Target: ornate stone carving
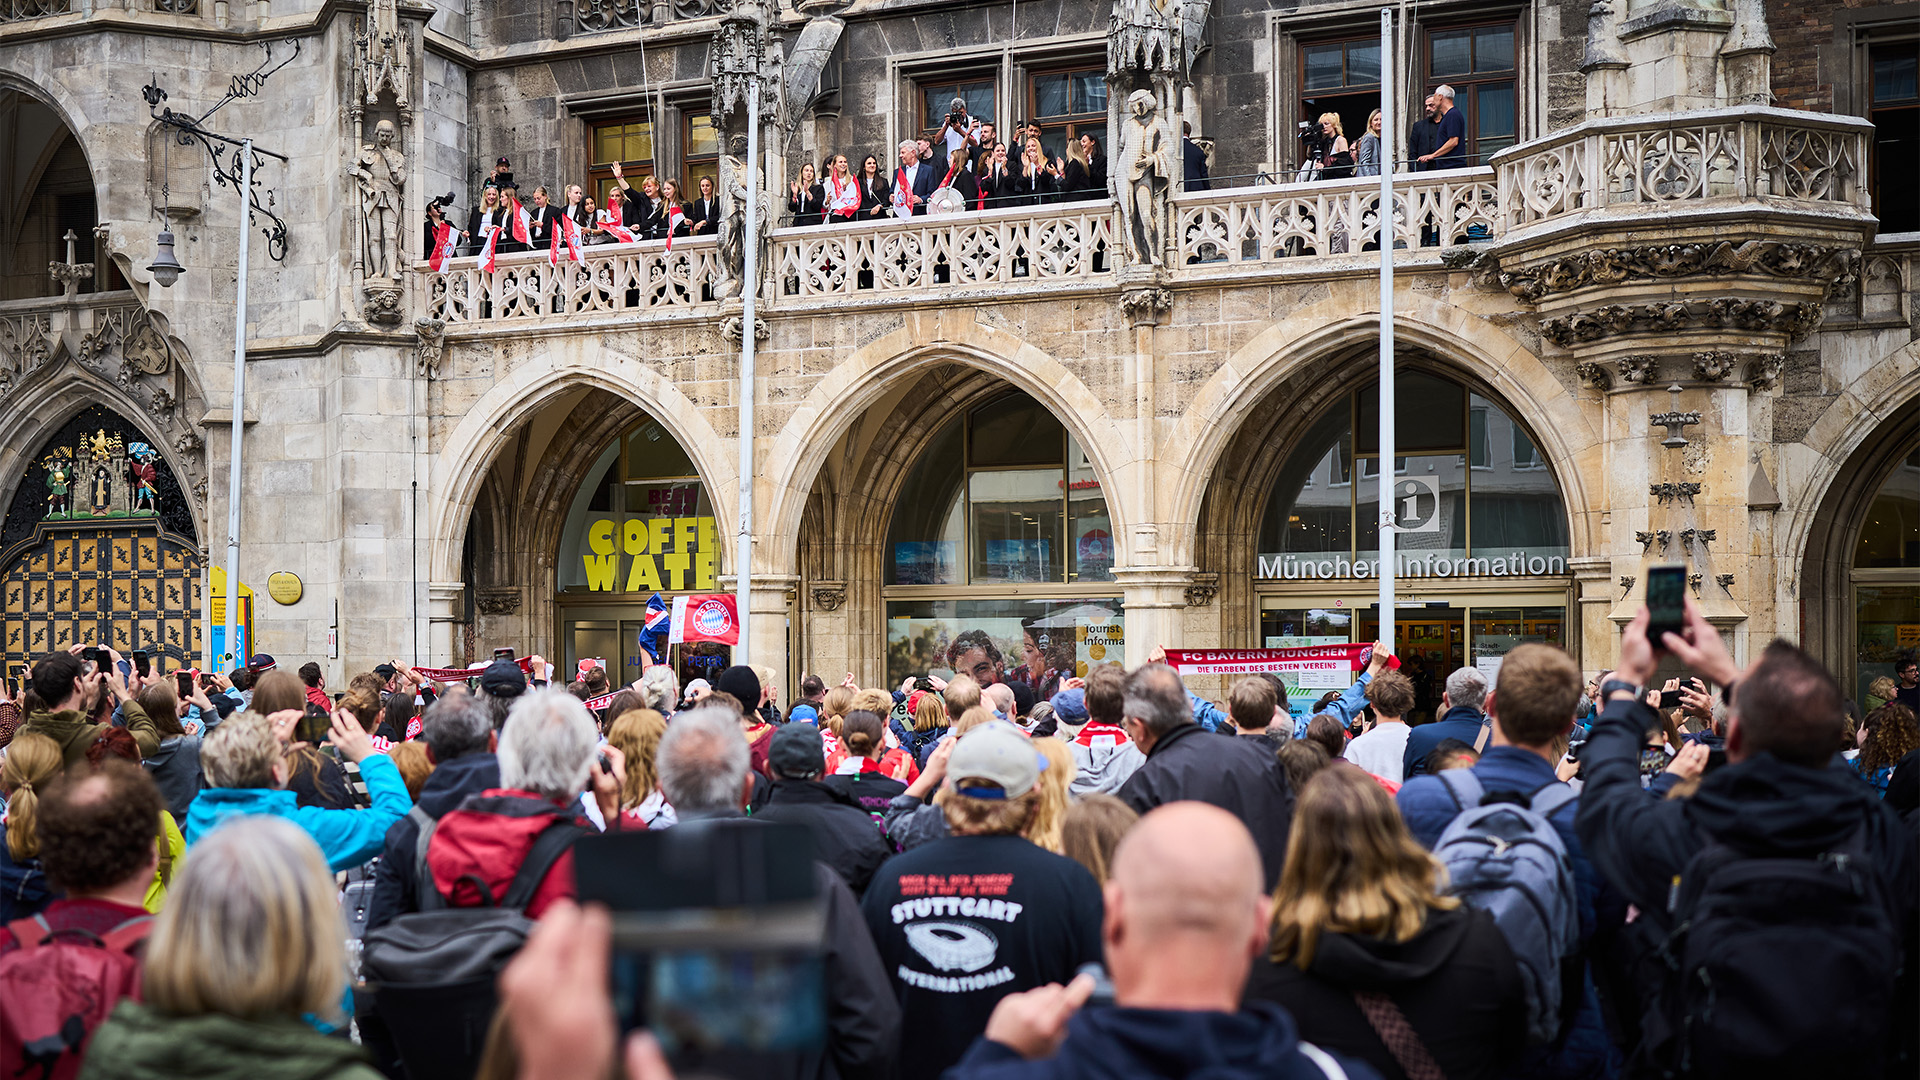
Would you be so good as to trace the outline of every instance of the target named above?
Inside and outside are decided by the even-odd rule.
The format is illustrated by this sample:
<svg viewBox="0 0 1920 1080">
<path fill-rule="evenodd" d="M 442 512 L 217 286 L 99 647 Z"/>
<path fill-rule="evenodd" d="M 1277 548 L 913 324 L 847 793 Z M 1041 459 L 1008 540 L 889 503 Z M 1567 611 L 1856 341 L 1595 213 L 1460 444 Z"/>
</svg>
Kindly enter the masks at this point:
<svg viewBox="0 0 1920 1080">
<path fill-rule="evenodd" d="M 417 318 L 414 323 L 416 338 L 416 375 L 430 379 L 439 377 L 441 360 L 444 348 L 445 322 L 439 319 Z"/>
<path fill-rule="evenodd" d="M 79 282 L 93 279 L 95 268 L 94 263 L 80 263 L 76 261 L 76 248 L 77 236 L 70 228 L 64 235 L 66 258 L 65 262 L 54 261 L 49 263 L 49 273 L 51 278 L 62 286 L 65 296 L 70 299 L 77 296 Z"/>
<path fill-rule="evenodd" d="M 1650 485 L 1650 493 L 1662 504 L 1670 502 L 1684 502 L 1690 504 L 1702 489 L 1702 485 L 1694 482 L 1684 483 L 1662 483 Z"/>
<path fill-rule="evenodd" d="M 1623 590 L 1623 600 L 1625 595 L 1630 593 L 1637 579 L 1632 575 L 1623 575 L 1618 578 L 1618 583 Z"/>
<path fill-rule="evenodd" d="M 0 376 L 5 378 L 10 386 L 14 379 L 38 369 L 50 359 L 52 354 L 52 342 L 50 316 L 44 312 L 30 312 L 15 316 L 0 316 Z"/>
<path fill-rule="evenodd" d="M 355 67 L 354 92 L 367 106 L 378 105 L 381 92 L 391 92 L 397 105 L 403 112 L 410 113 L 411 59 L 412 41 L 398 21 L 397 0 L 372 0 L 368 5 L 368 16 L 357 23 L 355 35 Z"/>
<path fill-rule="evenodd" d="M 1620 359 L 1618 363 L 1620 381 L 1630 385 L 1648 385 L 1658 380 L 1659 362 L 1657 357 L 1649 356 L 1631 356 Z"/>
<path fill-rule="evenodd" d="M 1717 530 L 1691 528 L 1681 531 L 1680 536 L 1683 549 L 1690 548 L 1697 539 L 1703 548 L 1717 538 Z"/>
<path fill-rule="evenodd" d="M 493 588 L 476 590 L 474 599 L 476 608 L 481 614 L 495 616 L 511 615 L 519 609 L 522 599 L 520 590 L 516 588 Z"/>
<path fill-rule="evenodd" d="M 1747 366 L 1746 381 L 1752 389 L 1763 391 L 1773 389 L 1778 385 L 1780 372 L 1784 364 L 1785 357 L 1783 353 L 1769 353 L 1756 356 L 1749 360 Z"/>
<path fill-rule="evenodd" d="M 1161 107 L 1153 91 L 1139 88 L 1126 97 L 1127 118 L 1119 129 L 1114 157 L 1114 177 L 1119 195 L 1120 222 L 1129 258 L 1135 265 L 1161 267 L 1170 188 L 1178 170 L 1176 156 L 1178 144 L 1170 113 Z"/>
<path fill-rule="evenodd" d="M 1193 608 L 1206 607 L 1213 603 L 1219 592 L 1218 575 L 1214 574 L 1196 574 L 1194 582 L 1185 587 L 1184 594 L 1186 605 Z"/>
<path fill-rule="evenodd" d="M 360 217 L 360 263 L 367 280 L 398 280 L 401 275 L 402 250 L 399 238 L 399 222 L 402 215 L 406 163 L 403 153 L 394 144 L 396 132 L 392 121 L 383 119 L 376 125 L 373 143 L 362 146 L 349 171 L 358 188 Z"/>
<path fill-rule="evenodd" d="M 745 163 L 747 155 L 747 135 L 740 133 L 729 136 L 729 153 L 722 155 L 719 162 L 719 196 L 722 207 L 722 218 L 716 252 L 726 281 L 719 291 L 722 300 L 741 297 L 745 291 L 746 209 L 748 170 Z M 775 215 L 763 176 L 756 182 L 758 211 L 755 225 L 756 263 L 760 273 L 764 273 L 768 266 L 768 241 Z M 758 296 L 758 282 L 753 286 Z"/>
<path fill-rule="evenodd" d="M 646 23 L 651 6 L 638 0 L 575 0 L 571 5 L 573 27 L 583 33 L 593 33 L 639 26 Z"/>
<path fill-rule="evenodd" d="M 811 597 L 813 605 L 817 610 L 832 612 L 840 609 L 846 601 L 846 587 L 844 583 L 836 582 L 817 582 L 811 589 Z"/>
<path fill-rule="evenodd" d="M 1172 303 L 1172 291 L 1164 287 L 1153 287 L 1129 289 L 1122 292 L 1119 298 L 1120 308 L 1135 327 L 1157 325 L 1162 313 L 1170 311 Z"/>
<path fill-rule="evenodd" d="M 1723 381 L 1735 368 L 1739 360 L 1738 354 L 1725 351 L 1701 351 L 1694 354 L 1692 358 L 1692 367 L 1696 378 L 1702 381 L 1713 382 Z"/>
<path fill-rule="evenodd" d="M 1729 590 L 1735 580 L 1735 576 L 1730 573 L 1724 573 L 1715 575 L 1715 582 L 1724 590 Z"/>
<path fill-rule="evenodd" d="M 1583 361 L 1575 364 L 1575 373 L 1587 387 L 1604 391 L 1612 387 L 1612 373 L 1606 365 L 1592 361 Z"/>
<path fill-rule="evenodd" d="M 204 440 L 196 431 L 186 430 L 175 440 L 174 445 L 179 453 L 186 456 L 198 455 L 204 448 Z"/>
<path fill-rule="evenodd" d="M 743 319 L 742 315 L 729 315 L 722 321 L 722 336 L 736 344 L 742 343 Z M 754 337 L 756 342 L 763 342 L 770 339 L 770 327 L 764 319 L 756 315 L 754 322 Z"/>
<path fill-rule="evenodd" d="M 1708 302 L 1684 301 L 1628 305 L 1608 305 L 1589 312 L 1577 312 L 1540 320 L 1541 335 L 1560 347 L 1636 332 L 1669 333 L 1684 329 L 1728 327 L 1785 334 L 1792 341 L 1810 334 L 1821 318 L 1821 305 L 1810 302 L 1783 303 L 1778 301 L 1720 298 Z"/>
<path fill-rule="evenodd" d="M 148 407 L 150 413 L 159 418 L 164 418 L 172 413 L 177 403 L 172 393 L 163 386 L 155 390 L 149 402 Z"/>
<path fill-rule="evenodd" d="M 1751 239 L 1738 244 L 1728 241 L 1599 249 L 1565 256 L 1536 266 L 1495 270 L 1486 276 L 1523 302 L 1534 303 L 1549 295 L 1591 286 L 1603 286 L 1636 279 L 1657 279 L 1716 274 L 1759 274 L 1788 280 L 1819 281 L 1829 286 L 1854 279 L 1860 256 L 1858 249 Z"/>
<path fill-rule="evenodd" d="M 396 287 L 383 287 L 369 286 L 365 291 L 365 302 L 363 308 L 363 317 L 368 323 L 391 327 L 399 325 L 403 318 L 401 307 L 401 290 Z"/>
</svg>

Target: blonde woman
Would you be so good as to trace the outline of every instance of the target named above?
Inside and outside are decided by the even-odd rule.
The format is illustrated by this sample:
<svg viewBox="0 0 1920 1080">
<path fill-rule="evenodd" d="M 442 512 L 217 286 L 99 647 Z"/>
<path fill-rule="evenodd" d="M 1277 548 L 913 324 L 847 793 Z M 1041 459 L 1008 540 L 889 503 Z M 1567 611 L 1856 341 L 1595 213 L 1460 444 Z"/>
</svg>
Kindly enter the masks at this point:
<svg viewBox="0 0 1920 1080">
<path fill-rule="evenodd" d="M 1414 1071 L 1403 1062 L 1429 1059 L 1448 1078 L 1490 1077 L 1502 1073 L 1526 1043 L 1524 992 L 1516 960 L 1491 916 L 1441 894 L 1445 870 L 1408 832 L 1392 798 L 1362 770 L 1327 768 L 1313 775 L 1296 804 L 1275 902 L 1269 955 L 1254 966 L 1244 997 L 1280 1004 L 1295 1018 L 1301 1038 L 1325 1049 L 1363 1059 L 1384 1075 L 1401 1076 Z M 1388 1033 L 1409 1029 L 1414 1047 L 1389 1050 Z"/>
<path fill-rule="evenodd" d="M 674 823 L 677 819 L 658 787 L 655 761 L 660 742 L 666 731 L 668 721 L 654 709 L 633 709 L 618 716 L 609 728 L 608 741 L 624 755 L 625 773 L 621 796 L 621 811 L 628 822 L 648 828 L 665 827 Z"/>
<path fill-rule="evenodd" d="M 844 719 L 851 710 L 855 692 L 846 686 L 837 686 L 825 691 L 818 712 L 818 726 L 821 733 L 826 759 L 826 771 L 828 775 L 835 774 L 841 762 L 849 755 L 843 740 Z"/>
<path fill-rule="evenodd" d="M 1038 787 L 1041 797 L 1026 835 L 1033 843 L 1056 854 L 1065 854 L 1063 839 L 1064 822 L 1069 806 L 1069 787 L 1076 773 L 1076 765 L 1064 741 L 1051 737 L 1033 738 L 1032 745 L 1044 755 L 1047 764 L 1041 775 Z"/>
<path fill-rule="evenodd" d="M 6 798 L 5 826 L 6 842 L 0 849 L 0 924 L 41 914 L 54 897 L 39 856 L 39 842 L 36 829 L 38 801 L 46 786 L 63 772 L 63 754 L 59 744 L 45 735 L 30 732 L 17 735 L 7 748 L 4 765 L 0 767 L 0 794 Z"/>
<path fill-rule="evenodd" d="M 1383 159 L 1382 146 L 1382 125 L 1381 110 L 1375 108 L 1369 115 L 1367 132 L 1363 134 L 1357 144 L 1355 156 L 1356 174 L 1363 177 L 1380 175 L 1381 163 Z"/>
<path fill-rule="evenodd" d="M 353 1042 L 319 1034 L 301 1018 L 310 1015 L 338 1024 L 347 977 L 344 925 L 333 880 L 318 846 L 296 825 L 270 816 L 248 816 L 228 823 L 199 843 L 174 881 L 171 902 L 158 918 L 144 956 L 143 1002 L 123 1001 L 94 1037 L 80 1076 L 102 1080 L 172 1076 L 298 1076 L 315 1080 L 379 1080 Z"/>
<path fill-rule="evenodd" d="M 1139 814 L 1115 796 L 1102 793 L 1088 793 L 1072 803 L 1062 820 L 1062 853 L 1085 866 L 1103 887 L 1108 880 L 1114 852 L 1123 836 L 1139 821 Z"/>
</svg>

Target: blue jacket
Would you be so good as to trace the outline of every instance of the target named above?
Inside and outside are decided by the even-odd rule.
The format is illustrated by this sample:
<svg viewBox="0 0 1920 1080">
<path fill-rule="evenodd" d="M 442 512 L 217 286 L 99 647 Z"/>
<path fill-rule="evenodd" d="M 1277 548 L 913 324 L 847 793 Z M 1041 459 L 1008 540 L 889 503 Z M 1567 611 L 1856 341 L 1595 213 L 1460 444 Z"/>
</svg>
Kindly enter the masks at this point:
<svg viewBox="0 0 1920 1080">
<path fill-rule="evenodd" d="M 1323 1080 L 1328 1075 L 1304 1051 L 1293 1019 L 1284 1009 L 1266 1001 L 1249 1002 L 1238 1013 L 1109 1007 L 1086 1007 L 1068 1022 L 1068 1036 L 1054 1056 L 1029 1062 L 1007 1046 L 978 1037 L 960 1062 L 946 1071 L 944 1080 L 1071 1080 L 1115 1077 L 1148 1078 L 1206 1077 L 1210 1080 Z M 1351 1080 L 1377 1080 L 1378 1073 L 1360 1060 L 1315 1050 L 1337 1061 Z"/>
<path fill-rule="evenodd" d="M 1345 726 L 1350 726 L 1366 705 L 1365 690 L 1373 677 L 1364 671 L 1357 679 L 1339 698 L 1323 707 L 1304 716 L 1295 717 L 1293 738 L 1304 738 L 1309 721 L 1316 715 L 1325 714 L 1335 716 Z"/>
<path fill-rule="evenodd" d="M 370 809 L 328 809 L 298 806 L 294 791 L 259 788 L 212 788 L 202 791 L 189 807 L 183 834 L 189 849 L 221 823 L 235 816 L 262 814 L 284 818 L 302 828 L 318 843 L 332 871 L 354 868 L 381 852 L 387 830 L 408 813 L 413 804 L 395 765 L 385 754 L 372 754 L 359 764 L 371 799 Z"/>
<path fill-rule="evenodd" d="M 1590 971 L 1583 977 L 1585 997 L 1561 1041 L 1553 1046 L 1534 1048 L 1516 1075 L 1534 1077 L 1610 1077 L 1619 1071 L 1620 1059 L 1608 1033 Z M 1574 827 L 1580 802 L 1577 797 L 1548 818 L 1569 853 L 1575 880 L 1580 924 L 1580 946 L 1583 958 L 1596 929 L 1617 924 L 1624 910 L 1616 894 L 1605 886 L 1583 848 Z M 1489 746 L 1472 772 L 1487 791 L 1514 791 L 1528 795 L 1549 784 L 1560 783 L 1551 764 L 1537 754 L 1512 746 Z M 1460 809 L 1439 777 L 1428 774 L 1408 778 L 1396 798 L 1410 833 L 1430 850 Z M 1441 724 L 1432 724 L 1414 728 L 1413 736 Z"/>
<path fill-rule="evenodd" d="M 1403 777 L 1408 779 L 1427 772 L 1426 763 L 1431 752 L 1446 738 L 1455 738 L 1471 746 L 1478 737 L 1482 726 L 1489 722 L 1481 711 L 1467 706 L 1454 706 L 1439 721 L 1412 727 L 1403 758 Z"/>
</svg>

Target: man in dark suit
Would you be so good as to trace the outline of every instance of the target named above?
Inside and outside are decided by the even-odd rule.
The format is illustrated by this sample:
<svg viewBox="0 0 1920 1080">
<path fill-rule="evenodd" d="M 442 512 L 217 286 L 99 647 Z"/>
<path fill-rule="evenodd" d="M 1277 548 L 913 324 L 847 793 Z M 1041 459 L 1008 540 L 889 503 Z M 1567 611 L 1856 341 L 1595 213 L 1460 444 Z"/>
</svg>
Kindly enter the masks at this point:
<svg viewBox="0 0 1920 1080">
<path fill-rule="evenodd" d="M 1408 136 L 1408 155 L 1413 160 L 1412 171 L 1425 171 L 1433 167 L 1426 161 L 1439 146 L 1436 98 L 1430 94 L 1424 101 L 1422 118 L 1412 123 Z"/>
<path fill-rule="evenodd" d="M 926 200 L 934 189 L 936 180 L 930 163 L 920 160 L 918 144 L 915 140 L 906 140 L 899 145 L 900 165 L 896 175 L 896 193 L 902 180 L 906 181 L 906 189 L 911 195 L 911 200 L 901 198 L 901 202 L 910 202 L 912 215 L 923 215 L 926 211 Z"/>
<path fill-rule="evenodd" d="M 1192 140 L 1190 123 L 1182 122 L 1183 190 L 1190 192 L 1210 190 L 1209 172 L 1204 149 Z"/>
<path fill-rule="evenodd" d="M 699 197 L 688 205 L 687 220 L 690 236 L 716 235 L 720 212 L 717 201 L 714 195 L 714 182 L 711 177 L 703 176 L 699 178 Z"/>
</svg>

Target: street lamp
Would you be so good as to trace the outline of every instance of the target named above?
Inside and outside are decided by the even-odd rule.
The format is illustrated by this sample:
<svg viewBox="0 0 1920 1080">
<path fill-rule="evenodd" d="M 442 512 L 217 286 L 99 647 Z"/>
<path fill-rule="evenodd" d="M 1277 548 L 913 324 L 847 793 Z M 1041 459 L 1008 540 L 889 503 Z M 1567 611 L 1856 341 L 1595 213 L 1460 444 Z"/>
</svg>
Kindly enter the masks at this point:
<svg viewBox="0 0 1920 1080">
<path fill-rule="evenodd" d="M 177 260 L 174 250 L 174 234 L 169 230 L 163 229 L 158 235 L 156 242 L 155 256 L 149 268 L 155 282 L 161 286 L 169 288 L 175 283 L 185 270 Z"/>
</svg>

